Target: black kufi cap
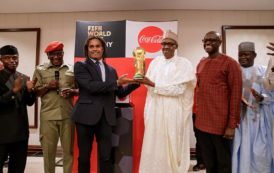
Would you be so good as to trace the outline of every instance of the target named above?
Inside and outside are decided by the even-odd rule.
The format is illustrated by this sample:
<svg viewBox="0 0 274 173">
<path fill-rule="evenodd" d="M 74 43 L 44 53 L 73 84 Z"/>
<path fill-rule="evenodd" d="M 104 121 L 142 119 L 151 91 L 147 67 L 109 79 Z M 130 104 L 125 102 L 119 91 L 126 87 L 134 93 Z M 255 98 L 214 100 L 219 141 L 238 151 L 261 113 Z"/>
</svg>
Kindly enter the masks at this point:
<svg viewBox="0 0 274 173">
<path fill-rule="evenodd" d="M 7 45 L 0 48 L 0 54 L 1 56 L 6 55 L 18 55 L 18 51 L 16 47 L 12 45 Z"/>
</svg>

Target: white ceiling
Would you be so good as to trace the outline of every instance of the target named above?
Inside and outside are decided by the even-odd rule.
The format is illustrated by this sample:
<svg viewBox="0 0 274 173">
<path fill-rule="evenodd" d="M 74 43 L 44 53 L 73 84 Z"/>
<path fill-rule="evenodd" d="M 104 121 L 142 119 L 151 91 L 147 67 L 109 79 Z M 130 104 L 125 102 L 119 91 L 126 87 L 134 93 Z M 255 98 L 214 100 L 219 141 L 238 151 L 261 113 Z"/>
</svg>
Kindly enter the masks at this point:
<svg viewBox="0 0 274 173">
<path fill-rule="evenodd" d="M 274 10 L 274 0 L 96 0 L 98 1 L 92 0 L 1 0 L 0 13 L 25 13 L 48 12 L 70 12 L 93 11 L 105 11 L 128 10 L 150 10 L 173 9 L 196 10 Z"/>
</svg>

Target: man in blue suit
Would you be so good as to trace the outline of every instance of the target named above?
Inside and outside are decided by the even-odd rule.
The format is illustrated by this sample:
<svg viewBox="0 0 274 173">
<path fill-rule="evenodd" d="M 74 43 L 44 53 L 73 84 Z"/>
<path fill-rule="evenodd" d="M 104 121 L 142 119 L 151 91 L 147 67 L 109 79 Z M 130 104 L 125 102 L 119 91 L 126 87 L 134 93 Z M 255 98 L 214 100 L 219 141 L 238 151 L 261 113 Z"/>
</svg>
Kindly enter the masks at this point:
<svg viewBox="0 0 274 173">
<path fill-rule="evenodd" d="M 78 163 L 78 173 L 90 173 L 90 158 L 92 147 L 92 141 L 95 134 L 98 145 L 99 165 L 100 173 L 109 173 L 113 172 L 111 161 L 111 150 L 112 144 L 111 140 L 112 128 L 116 123 L 115 106 L 115 96 L 124 97 L 140 86 L 133 80 L 128 78 L 124 75 L 119 78 L 115 69 L 104 62 L 104 58 L 106 57 L 106 45 L 103 39 L 99 37 L 90 37 L 86 42 L 84 47 L 86 60 L 83 62 L 78 62 L 75 64 L 74 71 L 76 82 L 79 88 L 79 98 L 73 111 L 72 118 L 75 122 L 76 126 L 79 152 Z M 130 84 L 125 87 L 121 86 L 125 84 Z"/>
</svg>

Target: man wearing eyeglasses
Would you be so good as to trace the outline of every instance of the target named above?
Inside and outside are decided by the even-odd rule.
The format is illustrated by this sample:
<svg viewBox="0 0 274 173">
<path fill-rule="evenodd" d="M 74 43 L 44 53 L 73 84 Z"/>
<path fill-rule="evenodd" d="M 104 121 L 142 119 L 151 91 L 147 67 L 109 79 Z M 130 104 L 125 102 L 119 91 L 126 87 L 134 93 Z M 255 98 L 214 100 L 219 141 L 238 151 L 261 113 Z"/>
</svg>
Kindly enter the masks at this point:
<svg viewBox="0 0 274 173">
<path fill-rule="evenodd" d="M 168 30 L 165 34 L 161 44 L 163 56 L 156 57 L 151 63 L 144 79 L 138 81 L 146 85 L 148 90 L 145 107 L 144 114 L 145 131 L 143 140 L 139 173 L 184 173 L 188 172 L 190 163 L 189 140 L 189 136 L 191 121 L 191 113 L 193 101 L 193 94 L 195 82 L 195 74 L 191 63 L 186 58 L 180 57 L 175 54 L 175 51 L 178 47 L 178 37 L 173 31 Z"/>
<path fill-rule="evenodd" d="M 197 128 L 197 136 L 200 143 L 202 156 L 205 163 L 207 173 L 231 173 L 231 157 L 230 144 L 234 136 L 235 130 L 239 123 L 240 117 L 240 106 L 242 94 L 242 78 L 240 66 L 235 60 L 228 56 L 219 52 L 219 48 L 221 44 L 221 38 L 220 34 L 214 31 L 210 31 L 204 36 L 203 43 L 204 50 L 208 53 L 208 57 L 202 58 L 197 67 L 197 80 L 196 105 L 197 110 L 196 113 L 195 127 Z"/>
<path fill-rule="evenodd" d="M 73 145 L 74 127 L 73 123 L 70 118 L 71 113 L 73 106 L 73 96 L 77 94 L 77 90 L 74 85 L 73 67 L 69 65 L 64 63 L 63 58 L 64 54 L 63 50 L 64 44 L 58 41 L 50 42 L 45 50 L 49 60 L 49 63 L 45 63 L 37 67 L 34 73 L 34 79 L 38 79 L 35 87 L 37 95 L 41 98 L 40 123 L 40 140 L 42 147 L 43 151 L 44 163 L 44 173 L 55 173 L 55 159 L 58 140 L 60 138 L 62 148 L 63 152 L 63 173 L 71 173 L 72 169 L 73 159 Z"/>
<path fill-rule="evenodd" d="M 0 71 L 0 172 L 3 172 L 3 167 L 8 155 L 9 159 L 8 168 L 8 173 L 23 173 L 25 168 L 27 157 L 28 142 L 29 134 L 29 129 L 27 107 L 33 105 L 36 99 L 35 94 L 33 90 L 34 82 L 29 80 L 29 77 L 21 73 L 16 70 L 18 66 L 19 62 L 19 55 L 18 51 L 16 47 L 12 45 L 5 45 L 0 50 L 0 60 L 2 65 L 2 69 Z"/>
</svg>

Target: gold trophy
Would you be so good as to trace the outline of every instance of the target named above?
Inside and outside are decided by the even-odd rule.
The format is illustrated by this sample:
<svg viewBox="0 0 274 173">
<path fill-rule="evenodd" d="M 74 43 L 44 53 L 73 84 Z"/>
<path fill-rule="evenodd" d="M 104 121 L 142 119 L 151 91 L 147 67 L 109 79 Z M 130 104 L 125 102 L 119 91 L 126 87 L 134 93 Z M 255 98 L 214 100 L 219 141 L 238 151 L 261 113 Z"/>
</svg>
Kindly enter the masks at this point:
<svg viewBox="0 0 274 173">
<path fill-rule="evenodd" d="M 143 77 L 145 74 L 145 56 L 144 56 L 146 52 L 145 51 L 143 48 L 139 47 L 138 47 L 134 49 L 133 54 L 134 58 L 135 74 L 133 78 L 136 79 L 143 79 Z"/>
</svg>

